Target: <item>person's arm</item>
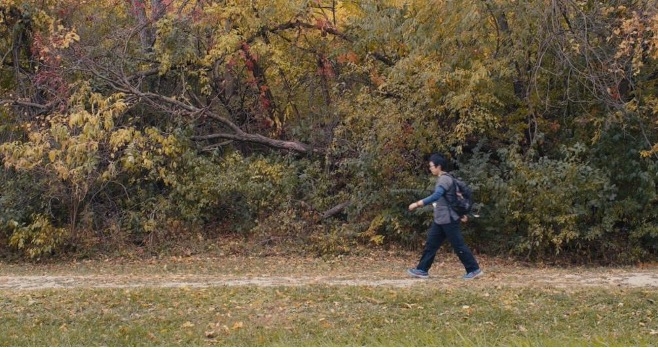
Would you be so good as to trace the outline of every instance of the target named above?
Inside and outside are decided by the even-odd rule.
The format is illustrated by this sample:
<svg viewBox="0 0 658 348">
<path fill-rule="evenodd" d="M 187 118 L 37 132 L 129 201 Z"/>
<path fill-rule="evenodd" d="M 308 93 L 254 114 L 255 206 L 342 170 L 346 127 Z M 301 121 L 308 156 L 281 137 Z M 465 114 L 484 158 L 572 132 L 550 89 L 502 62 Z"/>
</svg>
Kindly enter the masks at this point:
<svg viewBox="0 0 658 348">
<path fill-rule="evenodd" d="M 416 202 L 410 204 L 409 206 L 409 210 L 413 210 L 420 207 L 430 204 L 436 201 L 441 198 L 444 194 L 445 193 L 445 189 L 441 186 L 437 186 L 437 187 L 433 194 L 423 199 Z"/>
</svg>

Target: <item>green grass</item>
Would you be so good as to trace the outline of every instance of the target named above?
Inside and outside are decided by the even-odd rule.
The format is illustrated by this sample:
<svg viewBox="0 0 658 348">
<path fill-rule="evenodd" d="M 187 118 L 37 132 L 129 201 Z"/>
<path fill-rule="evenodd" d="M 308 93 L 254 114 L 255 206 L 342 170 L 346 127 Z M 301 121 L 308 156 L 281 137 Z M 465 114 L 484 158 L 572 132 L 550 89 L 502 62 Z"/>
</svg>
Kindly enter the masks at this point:
<svg viewBox="0 0 658 348">
<path fill-rule="evenodd" d="M 654 290 L 593 287 L 566 289 L 547 287 L 496 287 L 460 285 L 452 288 L 437 287 L 433 282 L 419 282 L 417 286 L 406 288 L 384 287 L 311 285 L 283 287 L 260 287 L 81 289 L 18 291 L 0 290 L 0 345 L 5 346 L 361 346 L 654 346 L 658 342 L 656 312 L 657 294 Z"/>
</svg>

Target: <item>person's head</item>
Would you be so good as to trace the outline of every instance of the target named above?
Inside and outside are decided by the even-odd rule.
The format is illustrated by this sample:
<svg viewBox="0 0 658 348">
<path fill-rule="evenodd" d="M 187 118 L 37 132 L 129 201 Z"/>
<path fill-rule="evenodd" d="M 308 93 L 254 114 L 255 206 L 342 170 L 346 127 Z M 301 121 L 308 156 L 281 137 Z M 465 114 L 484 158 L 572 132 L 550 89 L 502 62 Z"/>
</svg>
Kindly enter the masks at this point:
<svg viewBox="0 0 658 348">
<path fill-rule="evenodd" d="M 437 174 L 441 172 L 446 170 L 447 162 L 443 155 L 437 153 L 433 153 L 429 158 L 429 165 L 430 171 L 435 175 L 439 175 Z"/>
</svg>

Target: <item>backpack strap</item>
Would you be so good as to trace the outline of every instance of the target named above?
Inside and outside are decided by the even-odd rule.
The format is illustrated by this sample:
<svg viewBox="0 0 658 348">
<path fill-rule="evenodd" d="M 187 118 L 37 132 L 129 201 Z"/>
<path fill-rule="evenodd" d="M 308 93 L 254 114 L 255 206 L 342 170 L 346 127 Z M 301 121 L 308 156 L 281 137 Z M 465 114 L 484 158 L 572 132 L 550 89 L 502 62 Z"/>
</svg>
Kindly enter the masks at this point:
<svg viewBox="0 0 658 348">
<path fill-rule="evenodd" d="M 456 213 L 453 208 L 452 205 L 453 204 L 452 200 L 456 200 L 458 198 L 457 196 L 460 192 L 456 181 L 454 176 L 450 173 L 448 172 L 444 172 L 444 174 L 450 177 L 452 181 L 452 186 L 454 190 L 454 197 L 449 197 L 447 190 L 444 195 L 446 200 L 448 204 L 448 209 L 453 212 Z M 458 213 L 458 218 L 457 220 L 453 219 L 452 214 L 449 213 L 450 221 L 453 222 L 457 221 L 461 218 Z"/>
<path fill-rule="evenodd" d="M 454 189 L 456 195 L 460 192 L 459 190 L 459 186 L 458 186 L 454 176 L 451 173 L 445 172 L 445 176 L 446 175 L 450 177 L 452 181 L 452 185 Z"/>
</svg>

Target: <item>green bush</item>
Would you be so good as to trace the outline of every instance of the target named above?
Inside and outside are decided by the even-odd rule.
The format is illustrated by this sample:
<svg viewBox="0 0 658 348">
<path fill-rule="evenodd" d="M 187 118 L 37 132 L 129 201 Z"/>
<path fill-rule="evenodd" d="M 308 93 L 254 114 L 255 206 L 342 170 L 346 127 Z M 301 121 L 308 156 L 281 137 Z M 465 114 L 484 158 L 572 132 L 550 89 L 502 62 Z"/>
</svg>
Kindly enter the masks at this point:
<svg viewBox="0 0 658 348">
<path fill-rule="evenodd" d="M 641 157 L 640 152 L 648 145 L 640 130 L 629 127 L 611 127 L 603 135 L 592 151 L 592 162 L 601 168 L 605 168 L 609 174 L 610 179 L 618 189 L 616 196 L 605 212 L 602 227 L 608 235 L 603 246 L 609 246 L 610 250 L 603 250 L 602 256 L 614 255 L 623 260 L 633 262 L 645 259 L 650 255 L 658 255 L 658 187 L 658 164 L 654 157 Z"/>
<path fill-rule="evenodd" d="M 560 150 L 562 157 L 554 159 L 543 157 L 523 156 L 513 148 L 498 151 L 497 156 L 477 150 L 461 166 L 458 173 L 473 185 L 476 195 L 478 219 L 474 219 L 470 227 L 480 248 L 494 254 L 507 253 L 535 260 L 559 257 L 606 262 L 636 262 L 647 256 L 657 235 L 655 224 L 655 212 L 645 210 L 647 197 L 653 197 L 654 189 L 640 190 L 620 189 L 620 185 L 632 185 L 641 187 L 654 182 L 645 169 L 639 173 L 645 179 L 631 178 L 620 173 L 619 168 L 614 166 L 602 168 L 588 160 L 590 155 L 584 146 L 577 144 L 569 148 L 564 147 Z"/>
<path fill-rule="evenodd" d="M 235 230 L 246 232 L 253 227 L 259 217 L 278 211 L 289 199 L 295 185 L 289 181 L 294 174 L 286 163 L 275 158 L 270 159 L 260 156 L 245 157 L 234 152 L 221 156 L 199 156 L 190 151 L 183 154 L 176 167 L 168 167 L 162 177 L 166 199 L 158 204 L 163 218 L 176 218 L 197 225 L 216 225 L 229 221 Z"/>
<path fill-rule="evenodd" d="M 68 235 L 68 229 L 54 227 L 48 217 L 41 215 L 36 215 L 31 217 L 31 223 L 24 225 L 12 220 L 7 223 L 7 227 L 12 231 L 9 241 L 9 245 L 25 253 L 25 255 L 31 258 L 35 258 L 52 253 L 56 250 L 65 242 Z"/>
<path fill-rule="evenodd" d="M 47 189 L 48 185 L 37 176 L 27 173 L 17 173 L 13 170 L 2 168 L 0 172 L 0 220 L 0 237 L 4 241 L 0 245 L 5 245 L 31 258 L 55 251 L 64 244 L 67 236 L 58 226 L 63 226 L 66 220 L 62 213 L 62 205 L 60 201 L 48 194 Z"/>
</svg>

